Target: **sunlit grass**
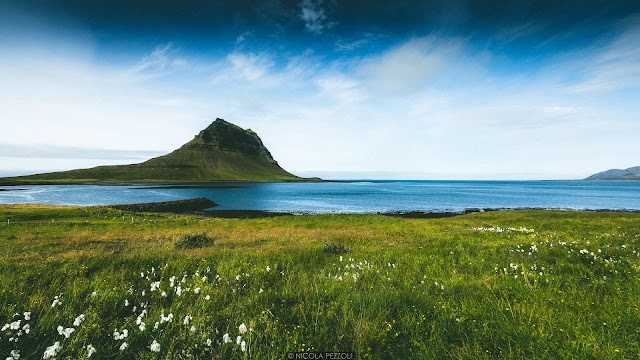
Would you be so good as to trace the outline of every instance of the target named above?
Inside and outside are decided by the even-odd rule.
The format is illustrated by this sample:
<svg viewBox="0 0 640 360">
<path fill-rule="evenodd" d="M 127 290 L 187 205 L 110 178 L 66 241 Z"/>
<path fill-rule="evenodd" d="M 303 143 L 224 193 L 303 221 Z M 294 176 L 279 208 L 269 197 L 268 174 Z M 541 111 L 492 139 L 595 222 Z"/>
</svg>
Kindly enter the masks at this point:
<svg viewBox="0 0 640 360">
<path fill-rule="evenodd" d="M 134 213 L 102 208 L 52 208 L 40 206 L 3 206 L 0 210 L 0 326 L 7 327 L 0 334 L 0 357 L 40 358 L 55 353 L 56 358 L 114 358 L 226 358 L 281 359 L 293 351 L 353 351 L 358 358 L 469 358 L 638 358 L 640 354 L 640 214 L 545 211 L 498 211 L 441 219 L 406 219 L 373 215 L 308 215 L 246 220 L 203 218 L 183 215 Z M 193 249 L 175 249 L 183 235 L 203 233 L 215 240 L 212 245 Z M 338 244 L 349 251 L 325 251 L 326 244 Z"/>
</svg>

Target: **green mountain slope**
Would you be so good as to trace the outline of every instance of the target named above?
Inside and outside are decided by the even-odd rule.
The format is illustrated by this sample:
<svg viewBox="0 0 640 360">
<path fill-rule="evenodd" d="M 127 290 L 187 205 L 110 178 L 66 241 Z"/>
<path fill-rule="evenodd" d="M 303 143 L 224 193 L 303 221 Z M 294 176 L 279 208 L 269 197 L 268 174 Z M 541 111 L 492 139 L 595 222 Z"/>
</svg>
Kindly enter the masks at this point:
<svg viewBox="0 0 640 360">
<path fill-rule="evenodd" d="M 3 182 L 21 183 L 84 182 L 198 182 L 221 181 L 302 181 L 307 180 L 291 174 L 280 167 L 255 132 L 243 129 L 222 119 L 217 119 L 198 134 L 195 138 L 169 154 L 151 159 L 142 163 L 129 165 L 103 166 L 92 168 L 8 178 L 3 179 Z"/>
<path fill-rule="evenodd" d="M 635 167 L 624 169 L 612 169 L 595 174 L 588 177 L 584 180 L 640 180 L 640 165 Z"/>
</svg>

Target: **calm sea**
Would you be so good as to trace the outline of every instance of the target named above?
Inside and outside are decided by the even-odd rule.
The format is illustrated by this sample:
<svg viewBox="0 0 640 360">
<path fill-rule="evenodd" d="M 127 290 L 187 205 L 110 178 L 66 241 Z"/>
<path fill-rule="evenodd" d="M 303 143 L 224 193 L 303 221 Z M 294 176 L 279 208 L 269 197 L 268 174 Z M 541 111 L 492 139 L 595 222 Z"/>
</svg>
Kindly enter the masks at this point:
<svg viewBox="0 0 640 360">
<path fill-rule="evenodd" d="M 629 209 L 640 210 L 640 182 L 534 181 L 349 181 L 345 182 L 306 183 L 238 183 L 218 184 L 204 187 L 119 186 L 63 185 L 0 187 L 10 191 L 0 191 L 0 203 L 16 204 L 25 203 L 67 205 L 96 205 L 176 200 L 204 196 L 219 204 L 218 210 L 257 210 L 314 213 L 331 213 L 336 212 L 361 213 L 403 211 L 455 211 L 472 208 L 547 208 L 570 209 Z"/>
</svg>

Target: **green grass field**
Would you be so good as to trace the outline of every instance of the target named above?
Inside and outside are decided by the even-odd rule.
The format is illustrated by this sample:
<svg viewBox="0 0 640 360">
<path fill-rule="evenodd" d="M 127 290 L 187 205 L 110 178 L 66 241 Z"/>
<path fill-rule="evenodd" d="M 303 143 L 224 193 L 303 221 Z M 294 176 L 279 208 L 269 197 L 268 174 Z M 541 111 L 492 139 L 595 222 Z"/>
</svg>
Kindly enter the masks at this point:
<svg viewBox="0 0 640 360">
<path fill-rule="evenodd" d="M 310 351 L 352 351 L 358 359 L 480 359 L 484 358 L 535 359 L 638 359 L 640 355 L 640 213 L 608 213 L 528 210 L 487 212 L 442 219 L 408 219 L 374 215 L 329 215 L 287 216 L 249 220 L 204 218 L 184 215 L 138 213 L 102 208 L 73 208 L 2 205 L 0 209 L 0 357 L 79 359 L 89 357 L 103 359 L 286 359 L 289 352 Z M 205 237 L 184 237 L 206 233 Z"/>
</svg>

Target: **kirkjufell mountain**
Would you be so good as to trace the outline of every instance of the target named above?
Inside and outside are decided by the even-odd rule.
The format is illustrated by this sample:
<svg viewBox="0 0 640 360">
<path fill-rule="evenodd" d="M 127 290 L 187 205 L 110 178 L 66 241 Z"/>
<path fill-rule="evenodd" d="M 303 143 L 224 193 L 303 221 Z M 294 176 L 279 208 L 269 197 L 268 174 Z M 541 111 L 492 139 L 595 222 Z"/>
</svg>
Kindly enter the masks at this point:
<svg viewBox="0 0 640 360">
<path fill-rule="evenodd" d="M 233 124 L 218 118 L 188 142 L 176 150 L 166 155 L 157 157 L 138 164 L 106 166 L 1 179 L 5 182 L 19 183 L 114 182 L 197 182 L 230 181 L 299 181 L 312 180 L 298 177 L 281 168 L 264 145 L 258 135 L 249 129 L 245 130 Z"/>
</svg>

